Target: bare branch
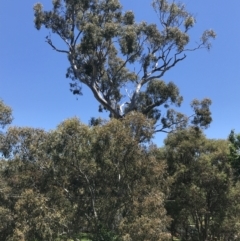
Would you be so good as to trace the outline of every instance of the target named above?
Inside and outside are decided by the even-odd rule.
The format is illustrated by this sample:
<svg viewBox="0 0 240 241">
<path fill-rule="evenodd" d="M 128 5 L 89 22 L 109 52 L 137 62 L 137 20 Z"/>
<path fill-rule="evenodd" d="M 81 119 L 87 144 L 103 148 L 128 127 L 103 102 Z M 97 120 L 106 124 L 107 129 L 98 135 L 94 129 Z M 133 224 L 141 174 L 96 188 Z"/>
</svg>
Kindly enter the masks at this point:
<svg viewBox="0 0 240 241">
<path fill-rule="evenodd" d="M 55 47 L 52 42 L 51 39 L 50 40 L 47 36 L 46 38 L 46 41 L 54 50 L 58 52 L 65 53 L 69 54 L 69 51 L 63 50 L 61 50 Z"/>
</svg>

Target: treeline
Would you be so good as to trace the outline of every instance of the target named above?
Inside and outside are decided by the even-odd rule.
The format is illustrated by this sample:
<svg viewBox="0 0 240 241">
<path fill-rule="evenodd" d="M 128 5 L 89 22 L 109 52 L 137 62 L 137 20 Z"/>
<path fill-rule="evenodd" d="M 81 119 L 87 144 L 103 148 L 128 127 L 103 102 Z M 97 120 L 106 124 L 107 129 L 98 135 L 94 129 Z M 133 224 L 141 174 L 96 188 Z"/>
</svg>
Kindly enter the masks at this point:
<svg viewBox="0 0 240 241">
<path fill-rule="evenodd" d="M 154 131 L 154 124 L 141 114 L 133 112 L 121 120 L 100 121 L 95 125 L 85 125 L 75 118 L 66 120 L 54 130 L 49 132 L 39 129 L 24 127 L 10 127 L 0 134 L 0 150 L 1 154 L 0 179 L 0 240 L 13 241 L 70 240 L 79 240 L 108 241 L 112 240 L 127 241 L 194 240 L 240 240 L 240 186 L 239 182 L 240 162 L 240 135 L 231 132 L 228 140 L 213 140 L 207 139 L 200 129 L 192 127 L 182 128 L 168 135 L 164 143 L 164 147 L 159 148 L 150 142 Z M 11 109 L 0 101 L 0 123 L 2 127 L 12 122 Z"/>
</svg>

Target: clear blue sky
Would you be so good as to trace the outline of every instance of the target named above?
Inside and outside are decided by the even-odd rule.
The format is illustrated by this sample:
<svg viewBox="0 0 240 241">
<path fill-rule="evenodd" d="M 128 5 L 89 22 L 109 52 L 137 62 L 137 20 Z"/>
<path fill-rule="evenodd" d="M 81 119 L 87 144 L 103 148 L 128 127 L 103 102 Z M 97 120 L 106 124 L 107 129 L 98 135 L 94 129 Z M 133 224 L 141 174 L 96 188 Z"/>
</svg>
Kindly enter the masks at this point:
<svg viewBox="0 0 240 241">
<path fill-rule="evenodd" d="M 11 1 L 1 1 L 0 16 L 0 94 L 0 98 L 13 109 L 14 119 L 13 125 L 43 128 L 47 130 L 53 129 L 64 119 L 76 116 L 87 124 L 90 118 L 100 116 L 97 110 L 98 104 L 86 87 L 82 87 L 84 95 L 77 98 L 69 92 L 69 80 L 65 78 L 66 69 L 69 65 L 65 55 L 55 52 L 51 48 L 45 41 L 45 37 L 49 32 L 43 28 L 40 32 L 35 29 L 33 21 L 33 6 L 37 0 Z M 192 114 L 188 104 L 195 98 L 201 99 L 205 97 L 211 98 L 213 102 L 211 109 L 212 111 L 213 121 L 210 127 L 205 133 L 210 138 L 226 138 L 233 128 L 240 134 L 240 37 L 239 14 L 240 2 L 236 0 L 223 1 L 213 0 L 209 1 L 189 0 L 183 0 L 189 10 L 197 19 L 197 24 L 190 34 L 193 42 L 198 40 L 203 31 L 210 28 L 216 30 L 217 38 L 213 43 L 213 47 L 210 51 L 202 50 L 189 53 L 187 59 L 180 63 L 162 78 L 167 81 L 174 81 L 178 86 L 184 98 L 184 102 L 180 110 L 185 113 Z M 156 22 L 155 14 L 150 5 L 151 0 L 122 0 L 122 4 L 126 10 L 133 10 L 138 21 Z M 46 10 L 50 9 L 52 0 L 42 0 L 41 2 Z M 158 134 L 156 140 L 158 145 L 161 145 L 165 134 Z"/>
</svg>

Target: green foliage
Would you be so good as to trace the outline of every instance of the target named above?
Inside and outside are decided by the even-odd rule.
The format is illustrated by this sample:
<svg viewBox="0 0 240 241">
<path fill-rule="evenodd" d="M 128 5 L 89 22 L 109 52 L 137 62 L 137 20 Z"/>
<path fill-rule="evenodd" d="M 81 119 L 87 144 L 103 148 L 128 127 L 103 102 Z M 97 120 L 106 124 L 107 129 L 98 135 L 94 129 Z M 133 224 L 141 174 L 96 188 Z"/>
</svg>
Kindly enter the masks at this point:
<svg viewBox="0 0 240 241">
<path fill-rule="evenodd" d="M 204 240 L 209 239 L 226 240 L 238 234 L 237 225 L 240 212 L 239 205 L 236 205 L 239 199 L 238 191 L 240 186 L 234 186 L 231 166 L 228 159 L 228 142 L 224 140 L 209 140 L 198 130 L 191 128 L 186 130 L 180 131 L 174 134 L 170 134 L 165 142 L 166 147 L 162 154 L 166 159 L 168 163 L 168 170 L 172 183 L 169 199 L 166 203 L 167 212 L 173 219 L 171 226 L 171 231 L 174 236 L 178 235 L 183 240 Z"/>
<path fill-rule="evenodd" d="M 152 226 L 159 226 L 154 232 L 157 238 L 163 236 L 167 222 L 163 205 L 164 195 L 163 196 L 165 170 L 164 163 L 158 163 L 156 156 L 156 151 L 147 151 L 143 145 L 139 145 L 145 135 L 145 140 L 151 137 L 153 128 L 150 122 L 146 120 L 144 116 L 137 113 L 133 113 L 121 121 L 114 119 L 105 124 L 89 127 L 82 124 L 76 119 L 70 119 L 59 125 L 56 131 L 52 132 L 47 146 L 49 155 L 51 153 L 53 176 L 62 184 L 64 189 L 73 203 L 75 215 L 75 229 L 78 230 L 80 225 L 87 227 L 93 236 L 93 240 L 100 240 L 104 235 L 105 239 L 115 237 L 128 235 L 133 238 L 142 228 L 139 222 L 140 218 L 151 216 L 157 216 L 150 221 Z M 142 195 L 141 202 L 137 197 Z M 149 234 L 144 232 L 142 235 L 148 236 Z M 149 190 L 146 194 L 143 189 Z M 159 217 L 161 221 L 155 222 Z M 162 185 L 162 191 L 158 189 Z M 138 234 L 139 238 L 142 236 Z"/>
<path fill-rule="evenodd" d="M 229 156 L 231 165 L 234 171 L 235 178 L 238 180 L 239 180 L 240 172 L 240 134 L 235 134 L 233 130 L 232 130 L 228 138 L 230 142 L 229 148 L 230 150 L 230 154 Z"/>
<path fill-rule="evenodd" d="M 183 99 L 176 85 L 171 82 L 166 84 L 161 78 L 178 63 L 186 58 L 186 52 L 202 48 L 211 48 L 210 39 L 217 37 L 213 30 L 208 30 L 203 33 L 199 43 L 193 48 L 189 47 L 190 38 L 189 31 L 194 25 L 195 19 L 186 9 L 183 4 L 161 0 L 153 0 L 152 5 L 159 21 L 155 24 L 144 22 L 136 23 L 134 12 L 128 11 L 124 12 L 118 0 L 93 0 L 77 1 L 55 0 L 51 11 L 44 11 L 42 6 L 39 2 L 34 6 L 35 26 L 38 30 L 43 26 L 58 35 L 65 44 L 66 49 L 60 49 L 53 43 L 50 35 L 46 37 L 46 42 L 56 51 L 67 55 L 70 64 L 66 76 L 72 80 L 70 86 L 73 94 L 82 94 L 81 87 L 83 83 L 91 90 L 95 98 L 100 104 L 99 111 L 105 110 L 109 112 L 110 116 L 119 119 L 132 112 L 137 111 L 154 120 L 157 127 L 162 126 L 155 131 L 170 131 L 187 125 L 189 119 L 184 115 L 170 108 L 171 105 L 180 106 Z M 200 102 L 196 100 L 191 103 L 195 113 L 192 123 L 201 127 L 207 127 L 211 121 L 211 114 L 209 110 L 210 101 L 206 99 Z M 162 107 L 166 108 L 166 113 L 162 112 Z"/>
<path fill-rule="evenodd" d="M 167 233 L 166 227 L 168 223 L 164 206 L 165 194 L 168 185 L 165 179 L 166 171 L 165 162 L 158 160 L 158 150 L 154 147 L 149 148 L 147 144 L 152 137 L 153 131 L 153 123 L 137 112 L 133 112 L 121 120 L 113 119 L 108 122 L 101 122 L 93 127 L 85 125 L 75 118 L 67 120 L 60 124 L 57 129 L 47 133 L 40 129 L 11 127 L 2 135 L 4 140 L 1 144 L 0 153 L 9 161 L 1 160 L 0 179 L 0 239 L 9 241 L 18 240 L 61 240 L 74 239 L 82 232 L 88 232 L 90 240 L 127 240 L 126 237 L 141 240 L 147 239 L 151 236 L 153 240 L 163 240 Z M 143 225 L 144 220 L 147 220 L 150 229 Z"/>
<path fill-rule="evenodd" d="M 100 227 L 98 227 L 98 232 L 96 234 L 90 235 L 92 236 L 91 240 L 94 241 L 103 241 L 101 240 L 108 241 L 116 241 L 120 240 L 117 235 L 116 235 L 114 231 L 110 230 L 109 230 L 105 228 L 100 225 Z"/>
<path fill-rule="evenodd" d="M 0 216 L 4 223 L 0 224 L 0 240 L 52 240 L 58 236 L 59 230 L 63 230 L 67 222 L 66 217 L 67 201 L 63 199 L 49 182 L 50 173 L 46 170 L 49 165 L 49 161 L 45 153 L 44 145 L 48 137 L 47 133 L 39 129 L 11 127 L 2 136 L 2 141 L 0 147 L 0 152 L 4 158 L 1 162 L 0 176 L 1 180 L 0 189 Z M 61 205 L 65 206 L 65 210 L 61 209 Z M 72 215 L 69 211 L 68 216 Z"/>
<path fill-rule="evenodd" d="M 0 126 L 3 128 L 7 125 L 11 123 L 13 119 L 12 115 L 12 111 L 10 107 L 4 104 L 4 103 L 1 99 L 0 101 Z"/>
</svg>

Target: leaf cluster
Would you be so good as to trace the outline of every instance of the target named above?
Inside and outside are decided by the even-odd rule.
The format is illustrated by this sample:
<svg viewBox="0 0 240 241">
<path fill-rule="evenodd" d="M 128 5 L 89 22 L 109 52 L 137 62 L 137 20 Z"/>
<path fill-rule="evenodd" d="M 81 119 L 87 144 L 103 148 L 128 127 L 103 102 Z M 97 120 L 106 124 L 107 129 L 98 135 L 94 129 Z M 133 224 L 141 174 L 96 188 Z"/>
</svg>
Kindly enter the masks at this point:
<svg viewBox="0 0 240 241">
<path fill-rule="evenodd" d="M 1 99 L 0 101 L 0 126 L 3 128 L 7 125 L 11 123 L 13 119 L 12 114 L 12 110 L 9 106 L 5 105 L 3 101 Z"/>
</svg>

